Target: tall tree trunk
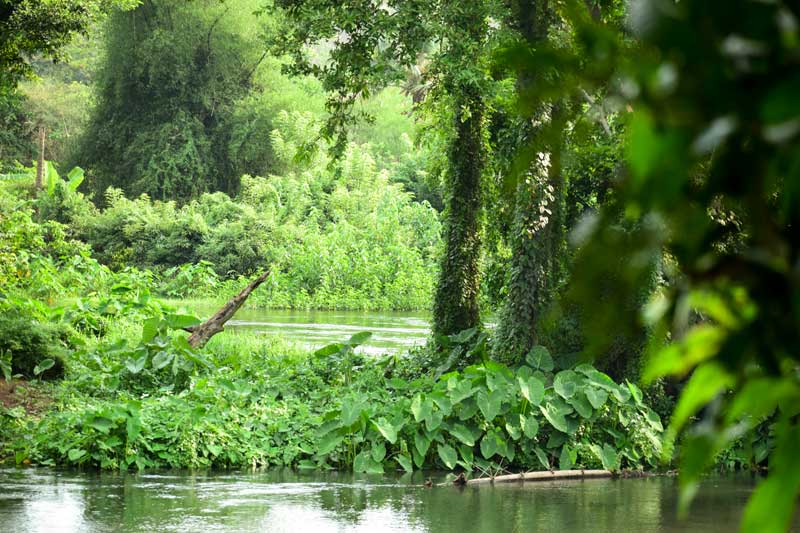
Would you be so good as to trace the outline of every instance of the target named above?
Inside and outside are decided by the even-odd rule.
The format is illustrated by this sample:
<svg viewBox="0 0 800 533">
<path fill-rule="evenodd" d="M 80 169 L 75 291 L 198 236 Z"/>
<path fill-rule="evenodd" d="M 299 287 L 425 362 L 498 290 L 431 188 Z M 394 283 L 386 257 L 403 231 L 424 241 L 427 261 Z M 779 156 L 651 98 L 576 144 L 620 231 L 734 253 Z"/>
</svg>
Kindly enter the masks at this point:
<svg viewBox="0 0 800 533">
<path fill-rule="evenodd" d="M 481 246 L 480 227 L 481 195 L 481 176 L 485 162 L 483 135 L 484 104 L 481 96 L 475 88 L 462 86 L 458 90 L 460 94 L 455 103 L 456 109 L 454 121 L 456 133 L 449 148 L 449 167 L 444 229 L 444 251 L 441 262 L 440 276 L 435 297 L 433 332 L 438 335 L 448 335 L 474 327 L 479 324 L 479 311 L 478 300 L 480 284 L 479 263 Z"/>
<path fill-rule="evenodd" d="M 40 126 L 38 130 L 38 159 L 36 171 L 35 186 L 36 190 L 41 190 L 43 186 L 45 159 L 45 144 L 46 132 L 44 126 Z"/>
<path fill-rule="evenodd" d="M 453 133 L 448 150 L 448 166 L 444 221 L 444 250 L 434 304 L 433 330 L 435 335 L 448 335 L 477 326 L 480 322 L 478 299 L 480 286 L 481 220 L 481 183 L 486 161 L 486 149 L 484 141 L 486 107 L 484 102 L 486 69 L 483 63 L 488 29 L 489 3 L 483 0 L 464 2 L 452 0 L 442 4 L 442 16 L 450 31 L 445 57 L 440 60 L 447 65 L 442 86 L 453 101 Z"/>
<path fill-rule="evenodd" d="M 560 161 L 561 137 L 559 133 L 556 140 L 551 139 L 538 143 L 543 151 L 535 158 L 527 175 L 522 177 L 517 188 L 514 217 L 510 239 L 512 251 L 510 280 L 507 298 L 500 312 L 500 318 L 495 337 L 494 358 L 511 364 L 520 362 L 531 348 L 539 342 L 537 327 L 542 314 L 549 305 L 563 275 L 565 192 Z M 510 0 L 512 24 L 530 45 L 534 46 L 546 40 L 552 16 L 547 0 Z M 563 123 L 564 109 L 560 103 L 549 108 L 542 104 L 537 111 L 539 123 L 547 121 L 556 126 Z M 523 89 L 536 82 L 536 75 L 518 79 L 518 88 Z M 530 136 L 537 134 L 534 127 L 530 125 Z"/>
</svg>

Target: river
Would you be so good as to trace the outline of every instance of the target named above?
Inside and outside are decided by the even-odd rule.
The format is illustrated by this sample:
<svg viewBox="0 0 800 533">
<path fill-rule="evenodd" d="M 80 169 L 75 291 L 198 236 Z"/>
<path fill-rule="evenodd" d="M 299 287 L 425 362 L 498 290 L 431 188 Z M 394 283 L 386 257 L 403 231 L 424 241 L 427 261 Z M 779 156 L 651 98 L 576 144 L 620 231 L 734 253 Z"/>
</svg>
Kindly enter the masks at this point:
<svg viewBox="0 0 800 533">
<path fill-rule="evenodd" d="M 310 349 L 316 349 L 326 345 L 347 340 L 355 333 L 366 331 L 372 332 L 372 338 L 359 350 L 368 353 L 392 353 L 418 345 L 424 345 L 430 332 L 429 315 L 422 313 L 396 312 L 386 311 L 377 313 L 350 311 L 311 311 L 240 309 L 228 323 L 226 329 L 242 331 L 251 331 L 280 336 Z M 182 303 L 182 306 L 204 318 L 211 315 L 216 310 L 205 307 L 199 307 L 189 301 Z"/>
<path fill-rule="evenodd" d="M 677 481 L 671 477 L 502 484 L 457 488 L 451 486 L 422 488 L 423 475 L 396 477 L 381 476 L 373 477 L 331 472 L 296 473 L 286 469 L 249 473 L 151 473 L 145 474 L 93 473 L 30 468 L 26 469 L 0 469 L 0 530 L 19 533 L 48 532 L 258 532 L 376 532 L 405 531 L 447 533 L 486 532 L 731 532 L 736 530 L 745 503 L 755 484 L 748 476 L 706 479 L 686 521 L 677 520 Z"/>
</svg>

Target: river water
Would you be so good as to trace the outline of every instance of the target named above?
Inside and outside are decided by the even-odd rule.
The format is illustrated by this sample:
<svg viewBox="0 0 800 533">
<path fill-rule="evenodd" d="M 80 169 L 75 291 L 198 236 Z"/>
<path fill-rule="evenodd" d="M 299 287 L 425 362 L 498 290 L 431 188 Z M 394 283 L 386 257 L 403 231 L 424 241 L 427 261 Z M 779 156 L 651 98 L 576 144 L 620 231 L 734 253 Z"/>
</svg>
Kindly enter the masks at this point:
<svg viewBox="0 0 800 533">
<path fill-rule="evenodd" d="M 143 474 L 87 473 L 30 468 L 0 470 L 0 530 L 6 532 L 227 532 L 362 532 L 405 531 L 447 533 L 486 532 L 735 532 L 745 503 L 755 484 L 748 476 L 706 479 L 686 521 L 676 519 L 677 481 L 669 477 L 637 479 L 571 481 L 483 485 L 461 489 L 450 486 L 423 488 L 423 474 L 400 477 L 374 477 L 337 473 L 296 473 L 285 469 L 251 473 L 173 473 Z"/>
<path fill-rule="evenodd" d="M 425 343 L 430 332 L 429 316 L 423 313 L 387 312 L 374 313 L 350 311 L 298 311 L 251 309 L 240 309 L 228 323 L 225 329 L 244 331 L 249 331 L 281 336 L 306 348 L 316 349 L 329 344 L 345 341 L 358 332 L 369 331 L 373 334 L 371 338 L 360 350 L 367 353 L 391 353 Z M 204 318 L 211 315 L 216 309 L 193 307 L 192 302 L 185 302 L 183 306 Z"/>
</svg>

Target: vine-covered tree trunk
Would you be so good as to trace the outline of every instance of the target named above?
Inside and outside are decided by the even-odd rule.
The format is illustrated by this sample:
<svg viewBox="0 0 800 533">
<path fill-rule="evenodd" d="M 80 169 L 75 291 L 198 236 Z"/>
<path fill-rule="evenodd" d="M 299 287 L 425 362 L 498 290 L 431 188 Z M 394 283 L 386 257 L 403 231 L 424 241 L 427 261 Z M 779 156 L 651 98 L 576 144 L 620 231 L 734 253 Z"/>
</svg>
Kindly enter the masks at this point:
<svg viewBox="0 0 800 533">
<path fill-rule="evenodd" d="M 562 277 L 564 250 L 564 186 L 559 153 L 559 149 L 547 154 L 540 154 L 531 172 L 518 185 L 511 241 L 512 254 L 511 263 L 511 277 L 505 306 L 501 309 L 494 350 L 496 359 L 509 363 L 518 363 L 538 341 L 537 323 L 544 311 L 549 305 Z"/>
<path fill-rule="evenodd" d="M 494 347 L 494 358 L 509 363 L 518 363 L 538 341 L 537 324 L 563 277 L 563 263 L 565 248 L 565 233 L 564 224 L 566 188 L 562 176 L 560 154 L 560 134 L 554 139 L 539 144 L 544 150 L 534 158 L 529 173 L 520 180 L 517 189 L 514 220 L 510 241 L 512 250 L 511 276 L 505 306 L 501 309 Z M 547 39 L 551 14 L 547 0 L 511 0 L 513 24 L 528 43 L 534 45 Z M 539 106 L 537 119 L 541 122 L 548 121 L 557 128 L 563 121 L 564 109 L 560 104 L 549 108 Z M 519 78 L 518 85 L 521 90 L 536 82 L 534 76 Z M 532 136 L 537 134 L 533 126 L 529 126 Z"/>
<path fill-rule="evenodd" d="M 479 323 L 479 312 L 478 299 L 480 283 L 479 269 L 480 247 L 481 175 L 484 167 L 485 155 L 483 140 L 484 103 L 480 95 L 474 88 L 460 87 L 461 97 L 456 99 L 455 132 L 449 150 L 449 163 L 444 231 L 444 251 L 441 263 L 440 276 L 434 302 L 434 334 L 447 335 L 474 327 Z"/>
</svg>

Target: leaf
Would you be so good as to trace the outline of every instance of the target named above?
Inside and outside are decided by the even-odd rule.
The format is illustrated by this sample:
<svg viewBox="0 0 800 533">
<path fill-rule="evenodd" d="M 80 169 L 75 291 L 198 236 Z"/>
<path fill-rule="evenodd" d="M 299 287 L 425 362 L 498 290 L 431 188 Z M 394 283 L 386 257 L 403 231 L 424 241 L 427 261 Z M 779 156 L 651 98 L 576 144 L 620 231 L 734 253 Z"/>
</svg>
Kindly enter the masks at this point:
<svg viewBox="0 0 800 533">
<path fill-rule="evenodd" d="M 414 436 L 414 444 L 417 451 L 421 457 L 425 457 L 429 448 L 431 441 L 428 437 L 418 432 Z"/>
<path fill-rule="evenodd" d="M 477 400 L 477 404 L 486 421 L 491 422 L 500 414 L 502 402 L 505 396 L 504 391 L 493 391 L 488 394 L 483 390 L 478 392 Z"/>
<path fill-rule="evenodd" d="M 446 444 L 441 444 L 437 447 L 437 451 L 440 458 L 447 467 L 447 468 L 452 470 L 456 466 L 458 458 L 456 450 L 452 447 Z"/>
<path fill-rule="evenodd" d="M 377 420 L 373 421 L 373 424 L 383 436 L 388 441 L 394 445 L 397 440 L 397 435 L 399 428 L 395 426 L 383 417 L 382 417 Z"/>
<path fill-rule="evenodd" d="M 554 363 L 552 357 L 547 349 L 542 346 L 534 346 L 530 351 L 526 357 L 526 361 L 532 368 L 541 370 L 544 372 L 551 372 L 554 367 Z"/>
<path fill-rule="evenodd" d="M 334 343 L 323 347 L 315 351 L 314 354 L 315 357 L 327 357 L 339 353 L 344 347 L 344 345 L 338 343 Z"/>
<path fill-rule="evenodd" d="M 681 340 L 670 344 L 648 357 L 645 367 L 642 373 L 642 381 L 647 384 L 660 377 L 668 375 L 683 376 L 697 365 L 703 363 L 717 354 L 727 335 L 724 329 L 710 324 L 700 324 L 691 328 Z"/>
<path fill-rule="evenodd" d="M 800 457 L 797 453 L 797 444 L 800 440 L 800 425 L 789 426 L 784 421 L 778 431 L 778 443 L 770 459 L 770 473 L 766 480 L 759 485 L 745 508 L 741 529 L 745 533 L 755 533 L 765 531 L 788 531 L 792 523 L 792 516 L 795 510 L 797 498 L 800 493 Z"/>
<path fill-rule="evenodd" d="M 449 396 L 452 403 L 457 404 L 473 395 L 476 390 L 473 386 L 471 380 L 467 379 L 462 380 L 454 387 L 449 392 Z"/>
<path fill-rule="evenodd" d="M 85 175 L 83 169 L 76 166 L 69 172 L 67 176 L 68 180 L 68 187 L 71 192 L 76 192 L 79 187 L 84 180 Z"/>
<path fill-rule="evenodd" d="M 87 424 L 91 427 L 103 433 L 107 433 L 115 426 L 114 422 L 110 419 L 106 417 L 99 416 L 94 418 Z"/>
<path fill-rule="evenodd" d="M 152 362 L 152 366 L 154 370 L 159 370 L 169 365 L 175 355 L 164 351 L 160 351 L 153 357 Z"/>
<path fill-rule="evenodd" d="M 537 447 L 533 449 L 537 457 L 544 468 L 549 470 L 552 467 L 549 463 L 548 458 L 544 451 L 541 448 Z"/>
<path fill-rule="evenodd" d="M 490 431 L 485 434 L 481 441 L 480 446 L 481 453 L 484 458 L 488 460 L 500 451 L 500 448 L 496 433 L 494 431 Z"/>
<path fill-rule="evenodd" d="M 399 454 L 394 458 L 398 463 L 405 471 L 409 473 L 413 472 L 413 467 L 412 462 L 409 456 L 405 454 Z"/>
<path fill-rule="evenodd" d="M 527 438 L 532 439 L 537 436 L 539 429 L 539 423 L 537 419 L 532 415 L 526 416 L 520 415 L 520 420 L 522 429 L 524 434 Z"/>
<path fill-rule="evenodd" d="M 576 373 L 570 370 L 565 370 L 558 373 L 555 377 L 553 385 L 555 392 L 565 399 L 569 399 L 574 395 L 577 388 L 577 380 L 578 378 Z"/>
<path fill-rule="evenodd" d="M 443 414 L 439 411 L 433 411 L 425 420 L 426 426 L 429 431 L 435 431 L 441 424 L 443 420 Z"/>
<path fill-rule="evenodd" d="M 589 402 L 594 409 L 600 409 L 604 405 L 608 398 L 608 393 L 602 389 L 598 389 L 587 387 L 584 392 Z"/>
<path fill-rule="evenodd" d="M 475 442 L 475 438 L 470 430 L 466 427 L 461 424 L 456 423 L 449 429 L 449 433 L 455 437 L 459 441 L 468 446 L 474 446 Z"/>
<path fill-rule="evenodd" d="M 34 368 L 34 374 L 37 376 L 41 374 L 55 365 L 55 361 L 50 358 L 46 358 L 38 363 Z"/>
<path fill-rule="evenodd" d="M 636 404 L 641 406 L 643 399 L 643 394 L 640 388 L 634 384 L 627 380 L 626 379 L 626 384 Z"/>
<path fill-rule="evenodd" d="M 373 460 L 377 462 L 381 462 L 384 460 L 386 453 L 386 446 L 381 442 L 379 443 L 373 443 L 371 450 L 371 456 Z"/>
<path fill-rule="evenodd" d="M 513 424 L 508 421 L 505 426 L 506 431 L 513 440 L 516 441 L 520 439 L 522 435 L 521 427 Z"/>
<path fill-rule="evenodd" d="M 317 449 L 317 455 L 326 455 L 333 451 L 343 440 L 344 436 L 337 433 L 332 432 L 327 434 L 319 443 Z"/>
<path fill-rule="evenodd" d="M 148 356 L 144 355 L 136 359 L 127 358 L 125 362 L 125 366 L 131 374 L 137 374 L 143 370 Z"/>
<path fill-rule="evenodd" d="M 571 455 L 570 450 L 568 446 L 564 445 L 562 448 L 559 458 L 559 470 L 570 470 L 574 465 Z"/>
<path fill-rule="evenodd" d="M 421 394 L 417 394 L 412 400 L 411 407 L 411 411 L 416 422 L 420 422 L 429 417 L 433 408 L 432 401 Z"/>
<path fill-rule="evenodd" d="M 554 428 L 563 433 L 567 433 L 568 431 L 566 420 L 563 413 L 561 413 L 553 404 L 549 403 L 539 407 L 541 412 Z"/>
<path fill-rule="evenodd" d="M 155 338 L 159 331 L 159 327 L 161 323 L 160 318 L 156 317 L 152 317 L 144 321 L 143 325 L 142 338 L 142 343 L 149 343 Z"/>
<path fill-rule="evenodd" d="M 583 419 L 590 419 L 593 413 L 593 409 L 585 394 L 579 392 L 567 401 Z"/>
<path fill-rule="evenodd" d="M 371 458 L 370 453 L 366 451 L 362 451 L 354 457 L 353 470 L 357 472 L 371 473 L 376 474 L 383 473 L 383 468 L 382 464 L 375 461 Z"/>
<path fill-rule="evenodd" d="M 340 420 L 344 427 L 350 427 L 356 422 L 361 415 L 366 405 L 359 398 L 355 400 L 347 400 L 342 403 L 341 414 Z"/>
<path fill-rule="evenodd" d="M 199 318 L 193 315 L 174 313 L 168 313 L 165 318 L 165 322 L 170 329 L 181 329 L 200 324 L 203 322 Z"/>
<path fill-rule="evenodd" d="M 356 347 L 362 345 L 372 337 L 372 332 L 366 331 L 357 333 L 350 337 L 350 338 L 345 344 L 352 347 Z"/>
<path fill-rule="evenodd" d="M 522 396 L 531 404 L 537 406 L 539 406 L 544 396 L 545 387 L 542 381 L 535 377 L 532 376 L 526 379 L 519 377 L 518 380 Z"/>
<path fill-rule="evenodd" d="M 646 418 L 650 426 L 654 429 L 659 432 L 663 431 L 663 426 L 660 417 L 656 412 L 649 408 L 645 408 L 646 410 Z"/>
<path fill-rule="evenodd" d="M 698 367 L 692 375 L 681 394 L 672 416 L 670 427 L 670 432 L 674 435 L 678 433 L 688 420 L 692 416 L 702 407 L 724 390 L 730 387 L 733 383 L 733 378 L 719 363 L 711 362 Z"/>
<path fill-rule="evenodd" d="M 86 451 L 82 449 L 75 448 L 70 450 L 69 449 L 68 456 L 69 460 L 75 462 L 82 458 L 86 453 Z"/>
<path fill-rule="evenodd" d="M 612 446 L 605 442 L 602 449 L 601 459 L 603 466 L 606 470 L 615 471 L 619 469 L 619 457 L 616 450 Z"/>
<path fill-rule="evenodd" d="M 459 333 L 449 336 L 450 341 L 454 343 L 462 344 L 466 342 L 472 338 L 478 329 L 474 327 L 459 332 Z"/>
</svg>

